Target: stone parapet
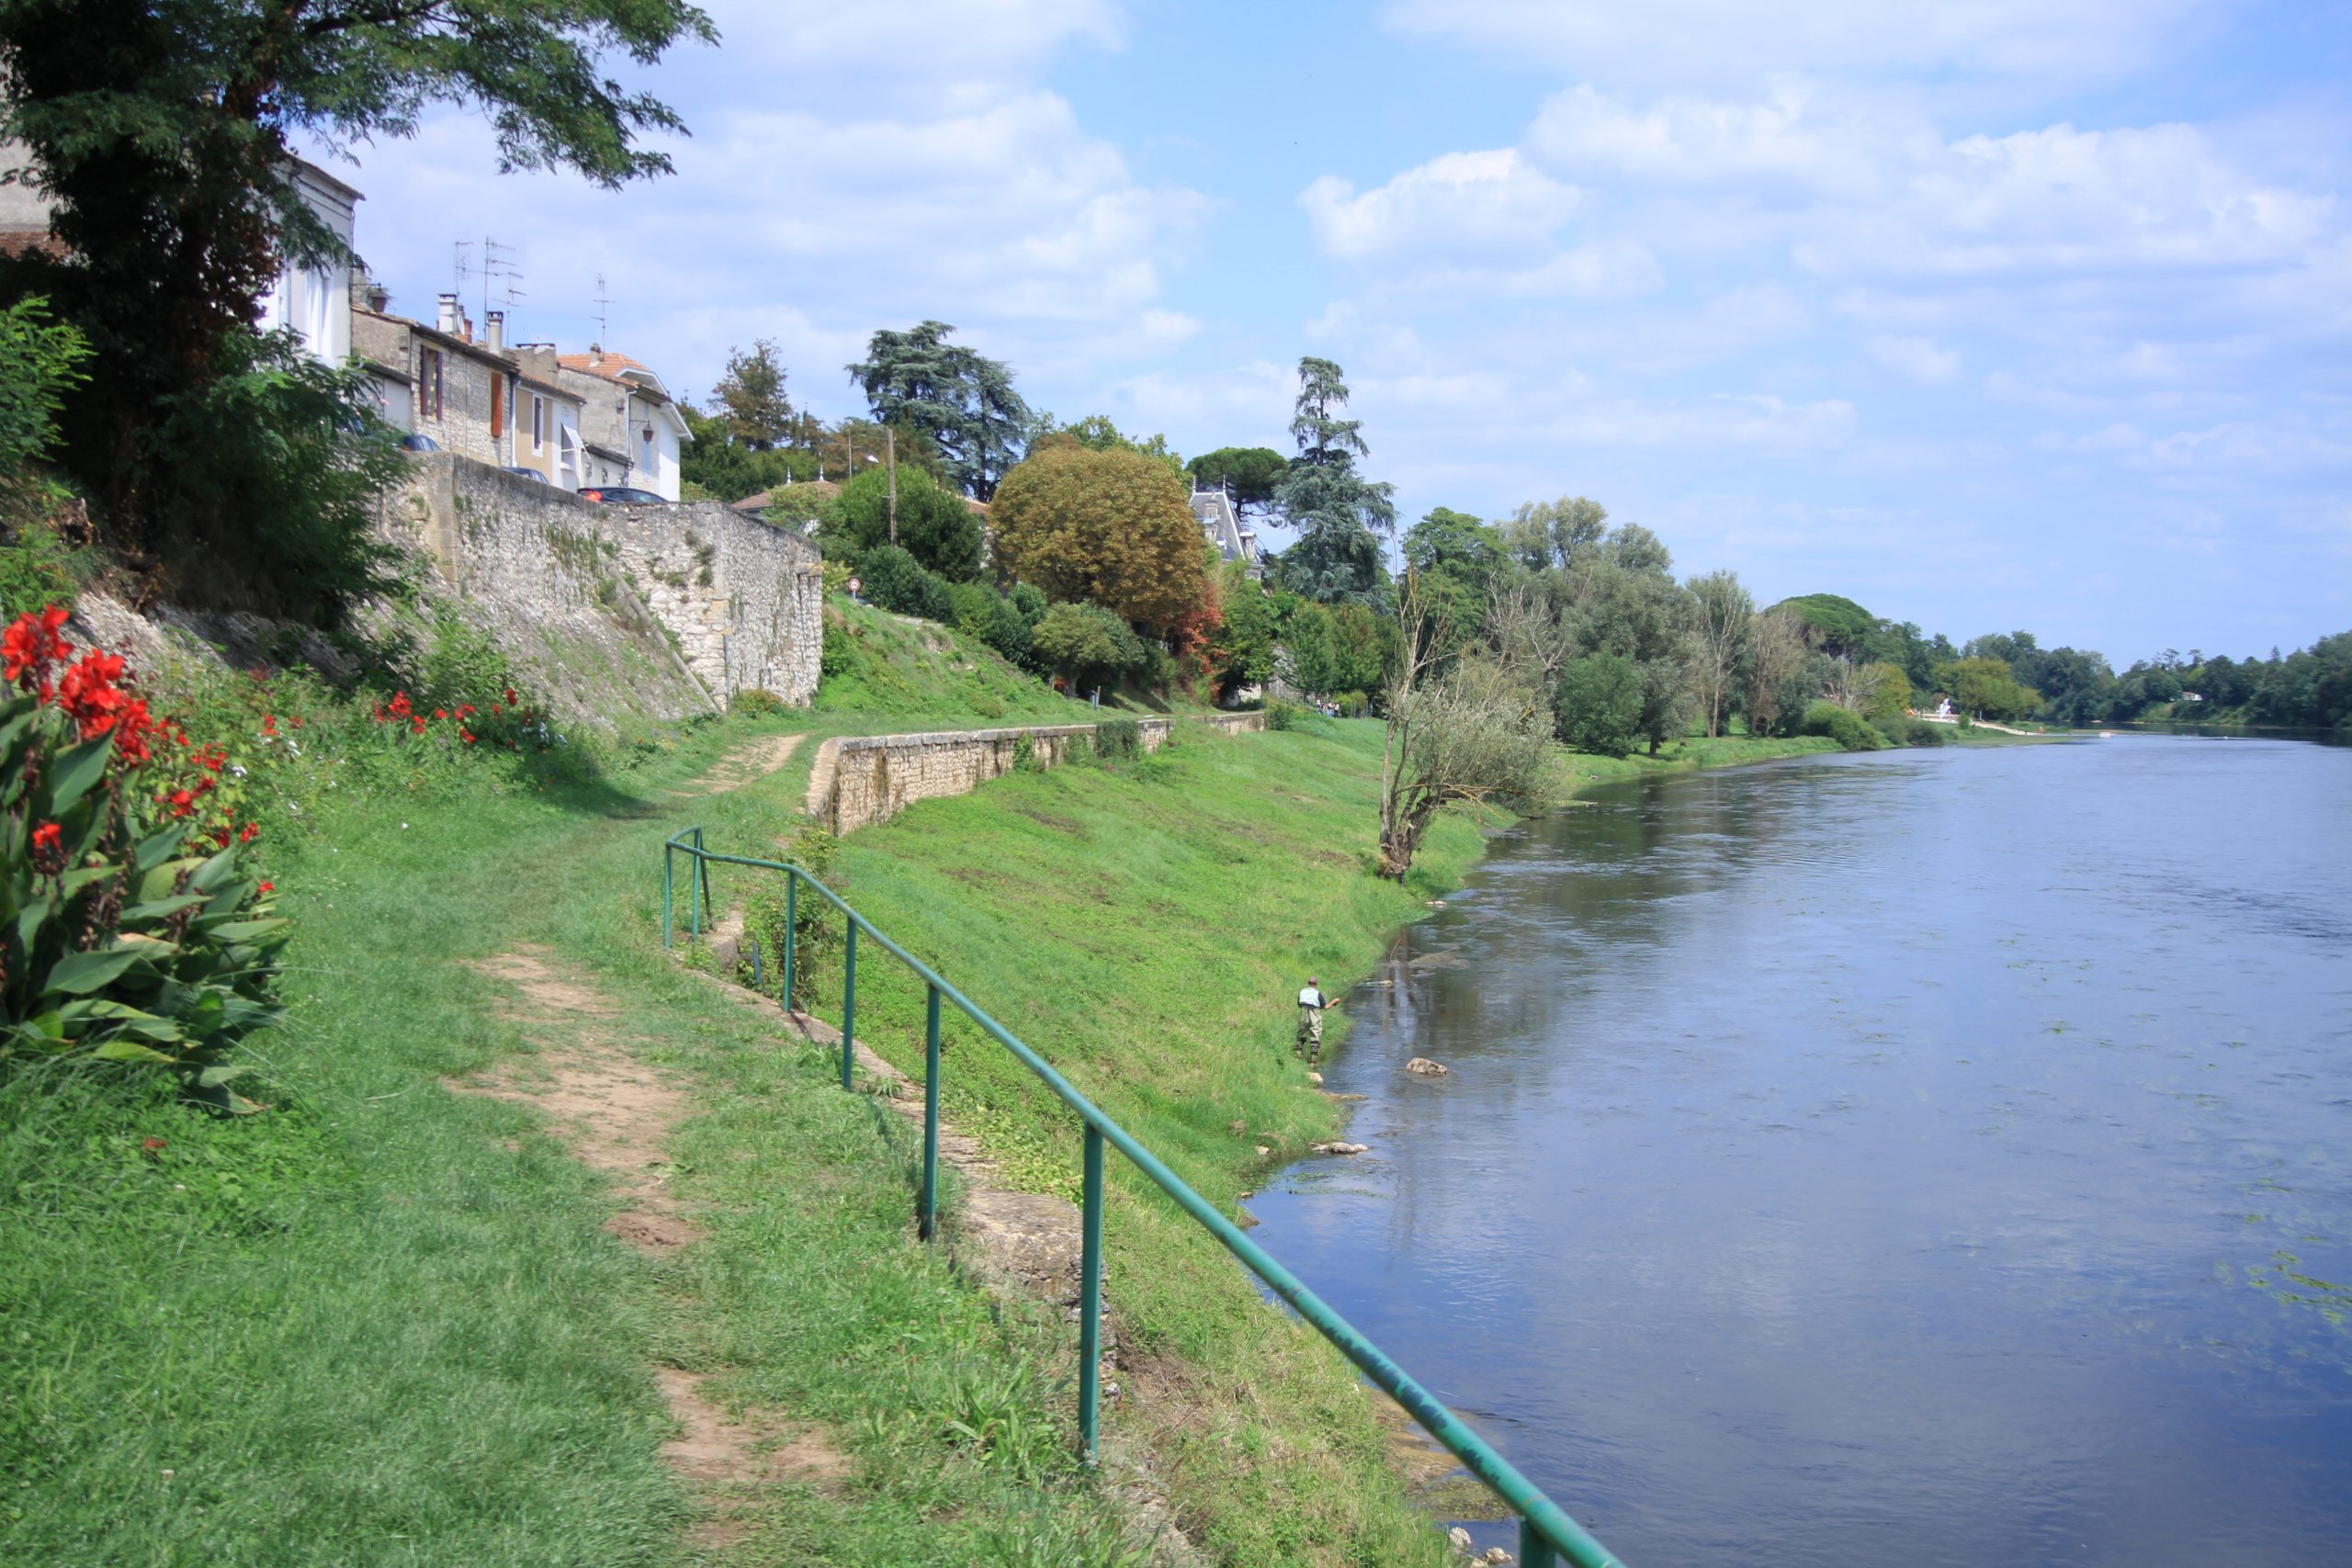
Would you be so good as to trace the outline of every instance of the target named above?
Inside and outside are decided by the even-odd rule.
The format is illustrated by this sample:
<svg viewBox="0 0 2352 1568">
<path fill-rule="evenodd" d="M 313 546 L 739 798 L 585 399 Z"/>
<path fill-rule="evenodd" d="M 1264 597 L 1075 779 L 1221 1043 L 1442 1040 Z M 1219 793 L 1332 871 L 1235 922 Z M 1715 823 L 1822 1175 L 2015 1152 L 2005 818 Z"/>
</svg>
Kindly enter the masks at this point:
<svg viewBox="0 0 2352 1568">
<path fill-rule="evenodd" d="M 806 810 L 838 836 L 888 818 L 914 801 L 962 795 L 1012 771 L 1023 740 L 1038 766 L 1058 766 L 1077 741 L 1091 742 L 1097 728 L 1093 723 L 834 739 L 823 742 L 814 761 Z M 1148 717 L 1137 720 L 1141 744 L 1149 752 L 1164 744 L 1173 727 L 1168 718 Z"/>
</svg>

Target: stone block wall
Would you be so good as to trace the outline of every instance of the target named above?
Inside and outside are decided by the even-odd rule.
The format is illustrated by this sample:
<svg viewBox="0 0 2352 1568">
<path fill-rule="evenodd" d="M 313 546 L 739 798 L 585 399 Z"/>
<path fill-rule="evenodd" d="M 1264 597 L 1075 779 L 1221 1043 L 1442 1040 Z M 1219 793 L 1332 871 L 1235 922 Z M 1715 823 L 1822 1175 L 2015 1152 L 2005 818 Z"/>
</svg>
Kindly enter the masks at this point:
<svg viewBox="0 0 2352 1568">
<path fill-rule="evenodd" d="M 1059 765 L 1076 740 L 1092 741 L 1096 726 L 1082 724 L 833 739 L 822 743 L 814 762 L 806 809 L 837 836 L 888 818 L 915 801 L 962 795 L 1012 770 L 1021 741 L 1027 740 L 1039 766 Z M 1173 726 L 1168 718 L 1144 718 L 1137 722 L 1144 749 L 1153 752 L 1165 743 Z"/>
<path fill-rule="evenodd" d="M 387 497 L 379 513 L 383 532 L 434 559 L 447 586 L 486 616 L 510 651 L 563 658 L 567 649 L 626 652 L 645 700 L 627 705 L 661 716 L 724 705 L 735 691 L 761 685 L 791 704 L 808 704 L 816 693 L 822 636 L 821 562 L 817 547 L 801 536 L 749 519 L 715 502 L 632 508 L 594 503 L 543 483 L 446 452 L 414 456 L 406 484 Z"/>
</svg>

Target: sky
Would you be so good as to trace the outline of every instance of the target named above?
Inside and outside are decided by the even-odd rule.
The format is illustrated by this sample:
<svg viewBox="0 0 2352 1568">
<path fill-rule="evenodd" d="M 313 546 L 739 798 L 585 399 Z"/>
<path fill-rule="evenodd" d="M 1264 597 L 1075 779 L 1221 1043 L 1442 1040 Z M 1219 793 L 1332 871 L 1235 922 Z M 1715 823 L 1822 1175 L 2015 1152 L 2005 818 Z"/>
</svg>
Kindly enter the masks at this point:
<svg viewBox="0 0 2352 1568">
<path fill-rule="evenodd" d="M 1378 4 L 1179 4 L 1174 0 L 773 0 L 707 6 L 724 41 L 616 73 L 659 93 L 685 117 L 673 175 L 608 194 L 567 175 L 499 174 L 496 138 L 478 113 L 438 111 L 415 136 L 322 159 L 364 190 L 357 245 L 402 312 L 429 318 L 460 240 L 501 242 L 520 275 L 507 335 L 580 347 L 602 335 L 690 397 L 707 392 L 732 348 L 772 339 L 799 402 L 828 418 L 863 411 L 843 371 L 873 331 L 935 318 L 1012 368 L 1030 404 L 1069 420 L 1097 412 L 1191 454 L 1230 444 L 1292 447 L 1285 431 L 1302 354 L 1342 364 L 1378 477 L 1394 482 L 1404 524 L 1440 505 L 1496 518 L 1526 502 L 1582 493 L 1662 536 L 1683 573 L 1736 569 L 1761 602 L 1826 591 L 1958 639 L 2020 628 L 2127 663 L 2171 649 L 2249 655 L 2352 626 L 2352 6 L 2196 0 L 1390 0 Z"/>
</svg>

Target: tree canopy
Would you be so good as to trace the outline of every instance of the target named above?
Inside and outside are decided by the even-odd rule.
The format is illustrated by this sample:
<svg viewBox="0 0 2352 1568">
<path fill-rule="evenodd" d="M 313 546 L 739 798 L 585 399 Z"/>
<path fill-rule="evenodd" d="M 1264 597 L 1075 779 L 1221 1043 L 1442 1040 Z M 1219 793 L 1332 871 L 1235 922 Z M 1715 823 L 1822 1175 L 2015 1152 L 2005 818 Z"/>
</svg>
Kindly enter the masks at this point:
<svg viewBox="0 0 2352 1568">
<path fill-rule="evenodd" d="M 1091 601 L 1138 625 L 1166 631 L 1202 604 L 1207 591 L 1206 547 L 1182 480 L 1163 463 L 1127 450 L 1093 451 L 1070 439 L 1046 441 L 1005 476 L 990 510 L 998 568 L 1062 601 Z"/>
<path fill-rule="evenodd" d="M 1240 513 L 1261 513 L 1272 505 L 1277 487 L 1288 469 L 1288 460 L 1273 449 L 1262 447 L 1223 447 L 1193 458 L 1185 467 L 1195 488 L 1203 490 L 1227 489 Z"/>
<path fill-rule="evenodd" d="M 873 469 L 850 480 L 826 510 L 820 530 L 829 542 L 838 540 L 856 555 L 894 543 L 912 556 L 920 565 L 953 584 L 978 577 L 986 546 L 982 527 L 965 498 L 919 468 L 902 468 L 898 471 L 896 538 L 891 537 L 889 475 Z"/>
<path fill-rule="evenodd" d="M 1379 541 L 1396 526 L 1392 485 L 1367 479 L 1355 469 L 1354 458 L 1369 454 L 1357 422 L 1336 417 L 1350 397 L 1338 365 L 1309 355 L 1299 362 L 1299 388 L 1292 430 L 1300 450 L 1275 491 L 1274 504 L 1301 536 L 1280 558 L 1277 569 L 1284 585 L 1309 597 L 1333 603 L 1384 604 L 1387 590 Z"/>
<path fill-rule="evenodd" d="M 731 347 L 723 375 L 711 392 L 727 434 L 752 452 L 766 452 L 785 445 L 793 435 L 796 423 L 792 405 L 786 392 L 786 373 L 772 340 L 756 339 L 749 355 Z"/>
<path fill-rule="evenodd" d="M 870 336 L 866 359 L 845 367 L 865 395 L 875 419 L 886 424 L 906 423 L 924 432 L 940 448 L 949 475 L 967 495 L 989 501 L 1004 475 L 1018 459 L 1034 420 L 1030 410 L 1014 388 L 1012 368 L 967 346 L 946 343 L 955 327 L 928 319 L 908 331 L 878 330 Z"/>
<path fill-rule="evenodd" d="M 315 0 L 0 0 L 0 58 L 6 62 L 0 135 L 23 142 L 39 169 L 62 257 L 29 252 L 0 272 L 0 302 L 44 292 L 91 344 L 90 379 L 66 400 L 63 462 L 90 491 L 117 540 L 134 548 L 159 546 L 167 515 L 210 568 L 240 556 L 268 573 L 280 555 L 254 542 L 252 515 L 235 505 L 207 512 L 178 480 L 189 463 L 219 456 L 174 446 L 169 437 L 224 378 L 250 373 L 255 352 L 239 345 L 284 257 L 333 264 L 347 261 L 297 187 L 288 139 L 301 133 L 335 147 L 413 134 L 429 107 L 455 104 L 484 114 L 501 169 L 569 169 L 606 188 L 670 169 L 670 157 L 644 139 L 683 130 L 678 115 L 654 96 L 622 85 L 613 57 L 649 66 L 681 40 L 717 37 L 705 13 L 684 0 L 438 0 L 434 5 Z M 202 431 L 201 444 L 267 443 L 272 432 Z"/>
</svg>

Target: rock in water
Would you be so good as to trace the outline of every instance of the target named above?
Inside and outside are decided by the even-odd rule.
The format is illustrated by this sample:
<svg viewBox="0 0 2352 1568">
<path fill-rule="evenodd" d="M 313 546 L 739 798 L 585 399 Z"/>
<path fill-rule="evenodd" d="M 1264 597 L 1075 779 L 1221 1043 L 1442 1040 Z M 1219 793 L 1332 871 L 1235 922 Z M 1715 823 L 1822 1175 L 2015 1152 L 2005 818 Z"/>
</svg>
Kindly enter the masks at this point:
<svg viewBox="0 0 2352 1568">
<path fill-rule="evenodd" d="M 1318 1072 L 1311 1071 L 1306 1075 L 1310 1082 L 1315 1087 L 1321 1087 L 1325 1081 L 1323 1076 Z"/>
<path fill-rule="evenodd" d="M 1454 1551 L 1467 1555 L 1473 1544 L 1472 1539 L 1466 1530 L 1459 1527 L 1454 1527 L 1448 1530 L 1448 1540 Z"/>
<path fill-rule="evenodd" d="M 1368 1145 L 1342 1141 L 1332 1141 L 1313 1145 L 1313 1152 L 1323 1155 L 1355 1155 L 1367 1152 Z"/>
<path fill-rule="evenodd" d="M 1485 1554 L 1476 1561 L 1490 1565 L 1505 1565 L 1513 1563 L 1517 1561 L 1510 1553 L 1501 1547 L 1494 1547 L 1488 1549 Z"/>
<path fill-rule="evenodd" d="M 1445 1076 L 1449 1070 L 1446 1066 L 1430 1059 L 1417 1056 L 1407 1063 L 1404 1070 L 1417 1075 L 1428 1077 Z"/>
</svg>

